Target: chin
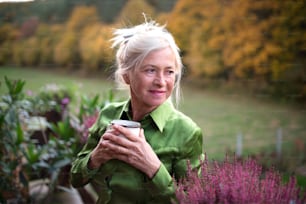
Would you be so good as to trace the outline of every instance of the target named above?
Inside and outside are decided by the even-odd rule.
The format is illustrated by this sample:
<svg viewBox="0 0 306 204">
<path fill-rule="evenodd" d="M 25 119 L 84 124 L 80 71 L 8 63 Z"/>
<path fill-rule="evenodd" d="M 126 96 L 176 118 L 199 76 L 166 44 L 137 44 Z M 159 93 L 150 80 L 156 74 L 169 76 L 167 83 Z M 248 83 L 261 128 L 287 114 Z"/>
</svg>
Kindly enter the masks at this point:
<svg viewBox="0 0 306 204">
<path fill-rule="evenodd" d="M 156 100 L 152 101 L 148 104 L 151 104 L 151 106 L 158 106 L 164 103 L 166 100 Z"/>
</svg>

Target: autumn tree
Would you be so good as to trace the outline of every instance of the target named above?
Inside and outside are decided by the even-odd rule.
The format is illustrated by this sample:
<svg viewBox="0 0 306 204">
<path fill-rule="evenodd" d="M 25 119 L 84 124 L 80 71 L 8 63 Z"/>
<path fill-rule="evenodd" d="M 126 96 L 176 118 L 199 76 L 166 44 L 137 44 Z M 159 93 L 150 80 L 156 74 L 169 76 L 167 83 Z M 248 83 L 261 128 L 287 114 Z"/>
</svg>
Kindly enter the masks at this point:
<svg viewBox="0 0 306 204">
<path fill-rule="evenodd" d="M 86 27 L 94 24 L 98 22 L 99 22 L 99 16 L 97 12 L 96 7 L 92 6 L 76 6 L 73 11 L 66 24 L 67 24 L 67 29 L 79 32 L 80 31 Z"/>
<path fill-rule="evenodd" d="M 0 48 L 1 46 L 0 53 L 0 65 L 4 64 L 10 61 L 11 61 L 12 55 L 12 47 L 13 43 L 17 38 L 19 36 L 19 32 L 17 30 L 13 25 L 9 24 L 6 23 L 0 27 Z"/>
<path fill-rule="evenodd" d="M 129 25 L 135 25 L 141 23 L 145 22 L 144 21 L 143 13 L 145 13 L 150 19 L 150 17 L 154 18 L 156 12 L 154 8 L 155 7 L 153 7 L 145 1 L 133 0 L 128 0 L 128 1 L 122 10 L 117 18 L 117 22 Z"/>
<path fill-rule="evenodd" d="M 182 51 L 184 62 L 187 66 L 190 74 L 194 76 L 211 77 L 218 75 L 223 69 L 221 58 L 220 49 L 214 45 L 208 45 L 213 33 L 217 33 L 222 32 L 219 26 L 215 25 L 222 14 L 222 9 L 221 4 L 214 0 L 199 1 L 195 0 L 182 0 L 178 1 L 173 11 L 168 18 L 169 20 L 168 24 L 169 28 L 174 34 L 178 44 Z"/>
<path fill-rule="evenodd" d="M 60 39 L 60 37 L 63 32 L 63 26 L 61 25 L 54 25 L 40 24 L 37 29 L 35 37 L 39 40 L 39 53 L 40 51 L 39 64 L 41 66 L 54 66 L 55 64 L 54 57 L 55 47 Z"/>
<path fill-rule="evenodd" d="M 78 51 L 79 45 L 80 33 L 86 28 L 100 21 L 95 7 L 87 6 L 78 6 L 74 8 L 74 9 L 71 15 L 66 24 L 67 25 L 63 32 L 62 36 L 57 43 L 54 49 L 54 60 L 58 65 L 68 67 L 77 66 L 81 65 L 79 49 Z"/>
<path fill-rule="evenodd" d="M 274 28 L 271 34 L 274 40 L 281 48 L 281 52 L 276 61 L 272 65 L 272 73 L 271 80 L 276 85 L 272 87 L 278 94 L 287 95 L 298 100 L 306 100 L 306 73 L 305 69 L 306 63 L 306 20 L 305 16 L 306 10 L 306 1 L 293 0 L 291 1 L 279 1 L 278 23 L 279 25 Z"/>
<path fill-rule="evenodd" d="M 111 38 L 111 28 L 108 26 L 100 24 L 96 24 L 89 27 L 82 32 L 82 36 L 80 39 L 79 47 L 81 60 L 84 68 L 88 71 L 96 71 L 100 69 L 104 64 L 104 68 L 112 63 L 113 55 L 109 39 Z"/>
</svg>

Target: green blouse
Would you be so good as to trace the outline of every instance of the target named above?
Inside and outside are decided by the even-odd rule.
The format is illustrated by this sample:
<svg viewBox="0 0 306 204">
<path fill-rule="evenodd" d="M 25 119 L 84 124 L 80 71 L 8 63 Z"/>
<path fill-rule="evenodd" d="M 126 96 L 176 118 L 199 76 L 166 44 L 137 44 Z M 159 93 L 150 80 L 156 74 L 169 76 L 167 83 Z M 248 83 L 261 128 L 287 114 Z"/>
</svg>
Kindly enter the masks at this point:
<svg viewBox="0 0 306 204">
<path fill-rule="evenodd" d="M 95 147 L 112 119 L 131 119 L 129 112 L 129 101 L 112 103 L 102 109 L 96 122 L 92 127 L 86 144 L 77 156 L 77 158 L 73 163 L 71 170 L 71 182 L 74 187 L 81 187 L 89 182 L 93 182 L 100 187 L 98 192 L 99 198 L 97 203 L 171 203 L 175 197 L 175 191 L 173 183 L 173 178 L 179 179 L 185 175 L 187 166 L 187 160 L 189 160 L 193 168 L 199 168 L 200 164 L 200 159 L 203 159 L 203 152 L 202 148 L 203 140 L 201 129 L 188 117 L 174 108 L 171 102 L 167 101 L 149 114 L 140 121 L 142 127 L 147 141 L 151 146 L 161 161 L 162 163 L 158 171 L 152 179 L 149 179 L 144 173 L 121 161 L 117 160 L 112 160 L 103 165 L 98 169 L 92 170 L 88 169 L 87 165 L 91 152 Z"/>
</svg>

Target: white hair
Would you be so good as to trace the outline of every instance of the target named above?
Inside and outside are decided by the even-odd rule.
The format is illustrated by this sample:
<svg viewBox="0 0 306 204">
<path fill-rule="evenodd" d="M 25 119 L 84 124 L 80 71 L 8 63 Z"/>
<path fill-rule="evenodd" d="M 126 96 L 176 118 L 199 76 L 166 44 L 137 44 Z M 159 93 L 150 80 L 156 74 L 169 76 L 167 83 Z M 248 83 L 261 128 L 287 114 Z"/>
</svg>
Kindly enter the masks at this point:
<svg viewBox="0 0 306 204">
<path fill-rule="evenodd" d="M 119 29 L 114 30 L 114 36 L 111 40 L 113 41 L 112 48 L 118 48 L 116 55 L 117 68 L 115 72 L 115 81 L 119 88 L 125 89 L 129 87 L 125 82 L 123 78 L 125 74 L 133 69 L 138 68 L 149 53 L 153 51 L 168 47 L 170 47 L 174 54 L 175 54 L 176 78 L 173 92 L 176 105 L 180 104 L 179 103 L 180 97 L 180 84 L 182 73 L 183 66 L 180 55 L 180 51 L 174 40 L 173 36 L 166 30 L 165 26 L 160 26 L 154 21 L 149 22 L 145 21 L 145 23 L 129 28 L 125 28 Z"/>
</svg>

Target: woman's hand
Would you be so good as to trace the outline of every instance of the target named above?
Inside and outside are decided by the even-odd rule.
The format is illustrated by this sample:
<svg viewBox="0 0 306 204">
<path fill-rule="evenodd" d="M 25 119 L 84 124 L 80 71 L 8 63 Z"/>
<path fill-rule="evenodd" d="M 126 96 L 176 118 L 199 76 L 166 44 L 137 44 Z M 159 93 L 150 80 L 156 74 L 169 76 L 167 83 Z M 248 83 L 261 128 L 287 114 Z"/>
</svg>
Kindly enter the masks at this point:
<svg viewBox="0 0 306 204">
<path fill-rule="evenodd" d="M 88 166 L 90 169 L 94 169 L 98 168 L 109 160 L 113 159 L 114 158 L 113 156 L 115 153 L 111 151 L 111 150 L 107 148 L 107 143 L 111 142 L 109 140 L 105 140 L 104 137 L 110 136 L 117 137 L 120 133 L 117 131 L 110 129 L 112 130 L 108 130 L 103 134 L 98 143 L 92 152 L 90 156 L 90 160 L 89 161 Z"/>
<path fill-rule="evenodd" d="M 110 159 L 117 159 L 125 162 L 145 173 L 149 178 L 153 178 L 153 177 L 158 170 L 161 164 L 159 159 L 151 147 L 147 142 L 145 138 L 143 129 L 142 128 L 139 135 L 132 134 L 134 133 L 127 128 L 113 124 L 112 128 L 112 132 L 105 133 L 101 142 L 101 140 L 96 148 L 101 149 L 101 151 L 97 150 L 96 153 L 92 153 L 93 155 L 100 152 L 105 158 L 101 159 L 102 163 Z M 123 137 L 118 137 L 119 133 L 125 136 Z"/>
</svg>

